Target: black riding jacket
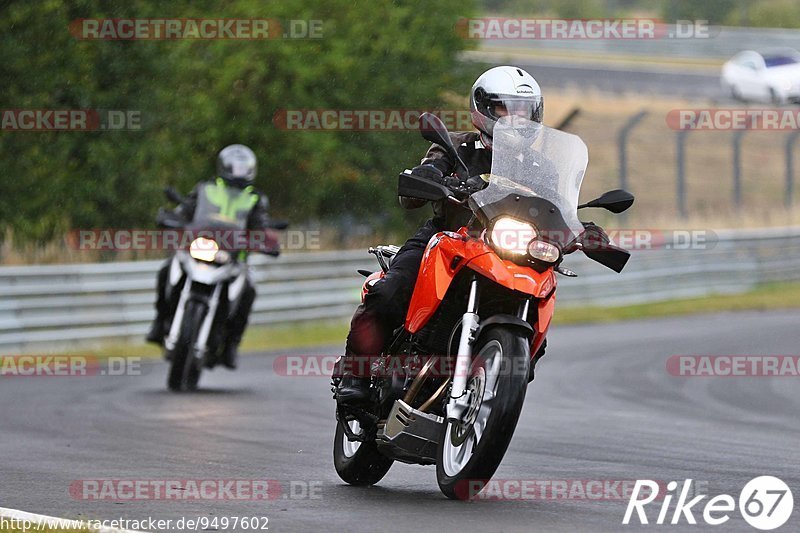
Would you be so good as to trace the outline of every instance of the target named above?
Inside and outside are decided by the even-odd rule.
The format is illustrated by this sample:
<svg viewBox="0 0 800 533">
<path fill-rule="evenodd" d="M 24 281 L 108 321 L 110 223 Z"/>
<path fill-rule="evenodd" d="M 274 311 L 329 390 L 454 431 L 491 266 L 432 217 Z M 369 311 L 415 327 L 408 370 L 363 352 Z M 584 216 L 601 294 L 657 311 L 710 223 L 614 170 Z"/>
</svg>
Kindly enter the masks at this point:
<svg viewBox="0 0 800 533">
<path fill-rule="evenodd" d="M 469 169 L 469 176 L 476 176 L 491 173 L 492 152 L 480 140 L 479 134 L 475 132 L 451 132 L 450 136 L 459 155 Z M 467 207 L 454 204 L 446 200 L 433 202 L 434 222 L 440 229 L 454 231 L 467 224 L 473 214 Z M 454 172 L 456 163 L 443 147 L 433 143 L 420 163 L 433 165 L 442 172 L 444 176 L 451 176 Z M 405 209 L 413 209 L 423 207 L 428 201 L 405 197 L 399 197 L 400 203 Z"/>
</svg>

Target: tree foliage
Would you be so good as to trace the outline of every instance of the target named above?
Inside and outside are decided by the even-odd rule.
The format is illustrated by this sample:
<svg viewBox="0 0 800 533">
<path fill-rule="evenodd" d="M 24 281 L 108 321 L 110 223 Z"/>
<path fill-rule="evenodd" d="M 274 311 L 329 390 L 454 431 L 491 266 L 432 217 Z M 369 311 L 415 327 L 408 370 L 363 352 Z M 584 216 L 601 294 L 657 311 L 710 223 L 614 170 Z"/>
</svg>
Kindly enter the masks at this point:
<svg viewBox="0 0 800 533">
<path fill-rule="evenodd" d="M 481 0 L 478 5 L 489 13 L 521 17 L 530 16 L 572 18 L 591 18 L 645 16 L 659 17 L 666 21 L 685 20 L 707 20 L 714 24 L 737 26 L 772 27 L 779 28 L 800 28 L 800 3 L 796 0 Z"/>
<path fill-rule="evenodd" d="M 394 0 L 301 0 L 285 1 L 235 0 L 224 2 L 178 0 L 169 2 L 78 0 L 45 0 L 41 2 L 6 2 L 0 14 L 0 74 L 5 84 L 0 101 L 1 109 L 107 109 L 140 111 L 142 119 L 141 131 L 53 132 L 0 132 L 4 190 L 0 198 L 0 225 L 12 229 L 17 239 L 48 240 L 71 228 L 149 227 L 157 207 L 163 203 L 161 188 L 170 183 L 185 191 L 213 173 L 214 157 L 221 147 L 234 141 L 250 145 L 260 158 L 257 185 L 268 193 L 276 213 L 297 220 L 332 217 L 347 213 L 360 217 L 399 218 L 395 200 L 396 172 L 417 162 L 427 144 L 414 132 L 290 131 L 277 128 L 272 118 L 279 109 L 345 109 L 440 108 L 449 89 L 464 93 L 470 81 L 455 58 L 464 45 L 453 29 L 458 17 L 472 15 L 468 1 L 450 0 L 417 3 Z M 201 18 L 206 17 L 322 21 L 322 39 L 120 41 L 76 39 L 69 31 L 69 22 L 82 18 Z"/>
</svg>

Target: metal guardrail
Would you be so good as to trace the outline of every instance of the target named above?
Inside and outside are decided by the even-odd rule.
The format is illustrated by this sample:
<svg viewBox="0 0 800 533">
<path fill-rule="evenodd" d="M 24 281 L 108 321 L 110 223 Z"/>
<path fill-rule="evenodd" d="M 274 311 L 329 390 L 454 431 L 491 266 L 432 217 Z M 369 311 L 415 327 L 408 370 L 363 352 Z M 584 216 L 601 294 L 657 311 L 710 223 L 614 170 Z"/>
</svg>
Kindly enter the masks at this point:
<svg viewBox="0 0 800 533">
<path fill-rule="evenodd" d="M 16 353 L 49 347 L 64 348 L 114 338 L 142 338 L 152 317 L 155 294 L 155 275 L 161 263 L 156 261 L 92 264 L 0 267 L 0 352 Z M 682 242 L 669 242 L 659 249 L 635 251 L 623 274 L 616 274 L 578 254 L 567 257 L 564 265 L 579 273 L 576 279 L 561 278 L 558 299 L 559 305 L 619 305 L 707 295 L 713 293 L 735 293 L 748 291 L 760 283 L 800 280 L 800 228 L 779 228 L 770 230 L 719 232 L 717 242 L 704 248 L 681 249 Z M 347 251 L 286 254 L 277 259 L 258 256 L 251 264 L 258 292 L 250 324 L 269 324 L 349 317 L 358 303 L 362 277 L 355 272 L 357 268 L 377 269 L 374 258 L 365 251 Z"/>
</svg>

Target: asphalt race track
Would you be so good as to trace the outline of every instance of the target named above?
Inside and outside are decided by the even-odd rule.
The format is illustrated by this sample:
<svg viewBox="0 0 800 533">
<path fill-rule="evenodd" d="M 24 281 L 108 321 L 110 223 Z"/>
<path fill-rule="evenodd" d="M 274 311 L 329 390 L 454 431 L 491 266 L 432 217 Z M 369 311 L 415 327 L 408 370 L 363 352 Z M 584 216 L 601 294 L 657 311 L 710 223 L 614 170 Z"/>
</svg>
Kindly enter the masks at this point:
<svg viewBox="0 0 800 533">
<path fill-rule="evenodd" d="M 524 69 L 534 74 L 547 95 L 547 89 L 553 87 L 592 88 L 600 91 L 618 94 L 656 94 L 661 96 L 706 99 L 731 99 L 721 90 L 719 74 L 712 74 L 706 71 L 698 72 L 676 69 L 651 68 L 647 66 L 640 67 L 610 66 L 595 67 L 581 64 L 572 65 L 562 63 L 558 65 L 544 62 L 534 63 L 522 60 L 519 65 Z"/>
<path fill-rule="evenodd" d="M 269 531 L 674 531 L 754 531 L 736 511 L 725 526 L 621 526 L 627 499 L 599 501 L 539 499 L 461 502 L 447 501 L 437 489 L 434 468 L 396 464 L 380 484 L 372 489 L 343 486 L 332 467 L 333 404 L 326 378 L 275 375 L 276 354 L 243 357 L 238 372 L 216 370 L 203 376 L 199 393 L 179 395 L 166 392 L 164 362 L 144 363 L 142 376 L 0 377 L 0 506 L 60 517 L 159 519 L 206 516 L 269 516 Z M 529 391 L 520 425 L 496 478 L 510 480 L 700 480 L 708 495 L 730 494 L 737 498 L 744 484 L 758 475 L 775 475 L 787 483 L 800 501 L 800 399 L 796 377 L 674 377 L 665 370 L 668 357 L 677 354 L 797 354 L 800 336 L 797 311 L 736 313 L 602 325 L 553 327 L 547 354 Z M 282 493 L 269 501 L 84 500 L 68 492 L 76 479 L 160 480 L 169 479 L 267 479 L 280 481 Z M 798 531 L 798 510 L 780 531 Z M 334 354 L 337 346 L 297 352 L 307 354 Z M 655 521 L 657 508 L 648 514 Z M 702 508 L 694 514 L 702 521 Z"/>
</svg>

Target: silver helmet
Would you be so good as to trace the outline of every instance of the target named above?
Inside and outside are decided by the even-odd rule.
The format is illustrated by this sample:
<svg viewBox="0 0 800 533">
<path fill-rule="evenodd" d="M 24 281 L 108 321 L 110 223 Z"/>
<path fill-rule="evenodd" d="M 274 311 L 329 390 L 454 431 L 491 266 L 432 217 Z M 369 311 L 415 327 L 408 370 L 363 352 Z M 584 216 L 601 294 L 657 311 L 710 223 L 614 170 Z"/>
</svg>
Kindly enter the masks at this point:
<svg viewBox="0 0 800 533">
<path fill-rule="evenodd" d="M 499 66 L 488 70 L 479 77 L 473 85 L 470 97 L 470 107 L 473 125 L 480 131 L 483 143 L 490 147 L 495 124 L 500 117 L 508 115 L 521 116 L 529 120 L 541 123 L 543 118 L 544 104 L 540 86 L 532 76 L 520 68 L 511 66 Z"/>
<path fill-rule="evenodd" d="M 224 148 L 219 152 L 217 160 L 217 175 L 233 185 L 243 187 L 252 184 L 256 176 L 257 162 L 256 156 L 252 150 L 246 146 L 241 144 L 233 144 Z"/>
</svg>

